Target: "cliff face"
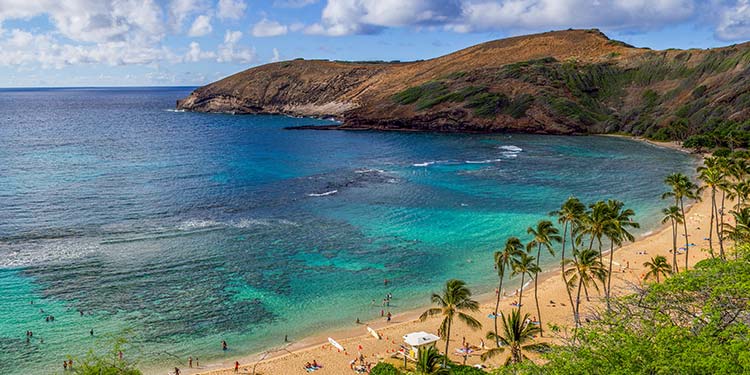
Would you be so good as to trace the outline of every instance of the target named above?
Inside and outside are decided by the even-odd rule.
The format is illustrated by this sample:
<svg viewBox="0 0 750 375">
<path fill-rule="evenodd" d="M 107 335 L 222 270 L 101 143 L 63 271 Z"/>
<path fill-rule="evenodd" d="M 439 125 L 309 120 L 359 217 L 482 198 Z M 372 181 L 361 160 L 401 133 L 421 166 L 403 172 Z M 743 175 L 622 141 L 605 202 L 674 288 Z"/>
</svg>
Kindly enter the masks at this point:
<svg viewBox="0 0 750 375">
<path fill-rule="evenodd" d="M 690 131 L 704 123 L 721 119 L 745 120 L 750 118 L 750 85 L 747 78 L 750 73 L 750 46 L 742 45 L 710 50 L 678 50 L 656 51 L 636 48 L 611 40 L 597 30 L 569 30 L 491 41 L 434 59 L 408 63 L 359 63 L 297 60 L 269 64 L 247 70 L 195 90 L 191 95 L 177 103 L 178 108 L 193 111 L 247 113 L 281 113 L 295 115 L 336 116 L 344 123 L 340 128 L 359 129 L 487 132 L 510 131 L 564 134 L 622 131 L 650 136 L 665 132 Z"/>
</svg>

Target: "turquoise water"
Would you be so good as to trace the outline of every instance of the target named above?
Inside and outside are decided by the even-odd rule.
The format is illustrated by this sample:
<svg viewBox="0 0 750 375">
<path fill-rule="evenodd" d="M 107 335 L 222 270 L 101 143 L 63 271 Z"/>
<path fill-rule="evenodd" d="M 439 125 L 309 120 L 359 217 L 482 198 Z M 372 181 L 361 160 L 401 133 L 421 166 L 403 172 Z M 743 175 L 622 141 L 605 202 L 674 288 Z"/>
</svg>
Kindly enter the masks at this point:
<svg viewBox="0 0 750 375">
<path fill-rule="evenodd" d="M 379 318 L 380 306 L 370 306 L 391 291 L 395 298 L 390 310 L 396 313 L 428 304 L 427 296 L 449 277 L 464 278 L 477 293 L 494 290 L 491 254 L 508 235 L 519 235 L 573 193 L 585 201 L 615 197 L 636 210 L 644 232 L 656 227 L 663 177 L 674 171 L 692 172 L 695 161 L 685 154 L 617 138 L 516 135 L 463 135 L 283 130 L 288 126 L 326 123 L 322 120 L 267 116 L 212 115 L 169 111 L 189 88 L 0 90 L 0 374 L 53 373 L 67 355 L 80 356 L 111 336 L 128 336 L 136 347 L 132 353 L 145 368 L 170 367 L 191 355 L 205 362 L 251 353 L 279 344 L 287 334 L 293 340 L 328 329 L 352 326 L 355 319 Z M 222 353 L 220 340 L 227 340 L 231 350 Z M 35 338 L 26 344 L 25 331 L 32 330 Z M 45 322 L 46 315 L 55 315 L 55 322 Z M 393 281 L 386 289 L 383 278 Z"/>
</svg>

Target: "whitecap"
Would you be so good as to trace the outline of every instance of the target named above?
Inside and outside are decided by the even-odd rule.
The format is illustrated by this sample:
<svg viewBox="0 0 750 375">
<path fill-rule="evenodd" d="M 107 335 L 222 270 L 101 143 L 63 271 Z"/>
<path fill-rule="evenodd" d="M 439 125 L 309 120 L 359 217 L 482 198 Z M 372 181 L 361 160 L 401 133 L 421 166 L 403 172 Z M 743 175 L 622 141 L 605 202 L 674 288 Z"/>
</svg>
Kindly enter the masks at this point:
<svg viewBox="0 0 750 375">
<path fill-rule="evenodd" d="M 498 162 L 502 161 L 502 159 L 488 159 L 486 160 L 479 160 L 475 161 L 469 160 L 465 161 L 465 163 L 470 164 L 486 164 Z"/>
<path fill-rule="evenodd" d="M 171 112 L 179 113 L 183 113 L 187 111 L 184 109 L 166 109 L 166 111 Z"/>
<path fill-rule="evenodd" d="M 184 231 L 213 227 L 220 226 L 223 224 L 213 220 L 201 220 L 195 219 L 193 220 L 189 220 L 185 221 L 178 225 L 178 229 Z"/>
<path fill-rule="evenodd" d="M 435 164 L 434 160 L 429 162 L 417 163 L 413 164 L 414 167 L 426 167 Z"/>
<path fill-rule="evenodd" d="M 310 197 L 320 197 L 332 195 L 337 193 L 339 191 L 337 190 L 333 190 L 331 191 L 330 191 L 322 193 L 312 193 L 306 194 Z"/>
<path fill-rule="evenodd" d="M 517 146 L 513 145 L 502 145 L 504 146 L 499 146 L 498 149 L 505 150 L 507 151 L 516 153 L 524 151 L 523 150 L 523 149 Z"/>
</svg>

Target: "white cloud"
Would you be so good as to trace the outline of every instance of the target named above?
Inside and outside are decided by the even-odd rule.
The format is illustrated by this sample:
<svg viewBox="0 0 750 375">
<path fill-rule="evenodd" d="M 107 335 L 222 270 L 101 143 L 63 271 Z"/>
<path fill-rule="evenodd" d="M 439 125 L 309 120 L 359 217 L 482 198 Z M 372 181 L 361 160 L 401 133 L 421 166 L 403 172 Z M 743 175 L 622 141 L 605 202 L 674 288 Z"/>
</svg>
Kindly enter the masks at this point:
<svg viewBox="0 0 750 375">
<path fill-rule="evenodd" d="M 440 26 L 450 30 L 460 32 L 506 30 L 547 30 L 551 28 L 586 27 L 599 27 L 608 29 L 639 30 L 657 28 L 694 19 L 707 4 L 695 0 L 328 0 L 319 21 L 304 28 L 306 33 L 336 36 L 375 33 L 389 27 L 414 27 L 418 28 Z M 729 17 L 727 24 L 735 24 L 746 19 L 745 15 L 736 16 L 743 8 L 739 7 L 735 9 L 735 18 Z M 748 0 L 733 0 L 746 4 Z M 708 0 L 713 1 L 732 1 L 728 0 Z"/>
<path fill-rule="evenodd" d="M 254 60 L 255 56 L 255 50 L 236 46 L 243 34 L 239 31 L 234 31 L 226 30 L 224 41 L 217 49 L 217 62 L 244 63 L 248 63 Z"/>
<path fill-rule="evenodd" d="M 161 39 L 164 32 L 162 25 L 162 13 L 160 7 L 152 0 L 108 0 L 104 1 L 90 0 L 70 0 L 66 1 L 48 0 L 25 1 L 9 0 L 0 0 L 0 22 L 10 19 L 29 19 L 36 16 L 46 14 L 57 29 L 60 34 L 72 40 L 97 43 L 108 42 L 118 42 L 131 40 L 152 41 Z"/>
<path fill-rule="evenodd" d="M 247 7 L 247 4 L 242 0 L 219 0 L 217 14 L 220 19 L 238 19 L 242 18 Z"/>
<path fill-rule="evenodd" d="M 192 37 L 196 37 L 203 36 L 210 33 L 212 30 L 211 21 L 211 17 L 207 15 L 201 15 L 196 17 L 189 30 L 188 35 Z"/>
<path fill-rule="evenodd" d="M 195 42 L 191 42 L 189 46 L 189 50 L 184 57 L 184 60 L 188 62 L 195 62 L 206 59 L 212 59 L 216 57 L 216 55 L 214 52 L 206 51 L 202 51 L 199 43 Z"/>
<path fill-rule="evenodd" d="M 717 19 L 718 23 L 715 32 L 715 34 L 718 39 L 730 41 L 746 39 L 750 38 L 750 1 L 746 0 L 740 0 L 728 6 L 717 4 L 715 8 L 720 10 Z"/>
<path fill-rule="evenodd" d="M 10 32 L 9 38 L 0 41 L 0 66 L 23 66 L 38 64 L 43 68 L 54 68 L 59 69 L 69 65 L 88 64 L 123 65 L 139 64 L 137 65 L 145 65 L 160 61 L 176 62 L 180 59 L 165 48 L 153 46 L 141 46 L 127 42 L 109 42 L 92 45 L 78 45 L 66 43 L 61 43 L 53 38 L 50 34 L 39 34 L 35 35 L 25 31 L 15 29 Z"/>
<path fill-rule="evenodd" d="M 257 23 L 253 26 L 251 31 L 253 36 L 258 37 L 270 37 L 283 35 L 288 32 L 288 27 L 279 23 L 275 21 L 269 20 L 264 18 L 264 19 Z"/>
<path fill-rule="evenodd" d="M 276 62 L 280 61 L 280 54 L 277 48 L 273 48 L 272 53 L 273 51 L 273 55 L 270 61 L 271 62 Z"/>
<path fill-rule="evenodd" d="M 322 34 L 334 36 L 375 33 L 385 27 L 420 26 L 444 24 L 457 17 L 461 14 L 461 4 L 459 0 L 413 0 L 409 1 L 399 0 L 329 0 L 322 12 L 321 22 L 307 27 L 306 32 L 312 34 Z"/>
<path fill-rule="evenodd" d="M 450 30 L 461 32 L 510 29 L 535 30 L 554 28 L 578 27 L 582 28 L 595 27 L 611 29 L 638 30 L 657 28 L 685 21 L 695 15 L 697 6 L 693 0 L 515 0 L 495 1 L 480 0 L 464 2 L 461 16 L 446 26 Z"/>
<path fill-rule="evenodd" d="M 185 21 L 189 16 L 202 10 L 204 10 L 205 6 L 201 0 L 170 0 L 168 6 L 169 24 L 172 29 L 173 30 L 178 32 L 182 30 Z"/>
</svg>

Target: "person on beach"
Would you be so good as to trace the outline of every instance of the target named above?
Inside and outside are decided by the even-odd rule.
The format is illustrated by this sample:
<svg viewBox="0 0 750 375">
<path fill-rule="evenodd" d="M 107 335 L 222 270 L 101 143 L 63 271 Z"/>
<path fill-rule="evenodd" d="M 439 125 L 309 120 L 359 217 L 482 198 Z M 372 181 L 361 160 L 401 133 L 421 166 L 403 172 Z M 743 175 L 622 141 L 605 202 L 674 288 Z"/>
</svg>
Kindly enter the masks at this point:
<svg viewBox="0 0 750 375">
<path fill-rule="evenodd" d="M 63 363 L 63 368 L 65 372 L 68 368 L 67 363 L 68 362 L 64 360 Z"/>
<path fill-rule="evenodd" d="M 221 346 L 222 344 L 222 350 L 224 351 L 228 350 L 228 348 L 227 344 L 225 340 L 222 340 Z"/>
<path fill-rule="evenodd" d="M 384 311 L 382 308 L 380 313 L 381 315 L 382 318 L 384 315 Z"/>
<path fill-rule="evenodd" d="M 234 372 L 237 373 L 239 372 L 239 363 L 240 362 L 236 361 L 235 362 Z"/>
<path fill-rule="evenodd" d="M 357 316 L 356 320 L 356 324 L 361 324 L 361 322 L 359 318 Z"/>
<path fill-rule="evenodd" d="M 189 367 L 190 368 L 194 367 L 193 366 L 193 360 L 192 356 L 190 356 L 188 361 Z"/>
<path fill-rule="evenodd" d="M 176 375 L 180 375 L 180 369 L 176 367 L 174 369 L 174 374 Z"/>
<path fill-rule="evenodd" d="M 198 357 L 195 358 L 196 366 L 197 368 L 201 367 L 199 365 L 199 361 Z"/>
<path fill-rule="evenodd" d="M 288 343 L 289 342 L 288 337 L 288 335 L 285 335 L 284 340 L 285 343 Z"/>
<path fill-rule="evenodd" d="M 72 371 L 73 367 L 73 360 L 71 359 L 69 359 L 68 364 L 69 369 L 71 369 Z"/>
<path fill-rule="evenodd" d="M 390 311 L 387 314 L 387 322 L 390 322 L 392 317 L 392 315 Z"/>
</svg>

